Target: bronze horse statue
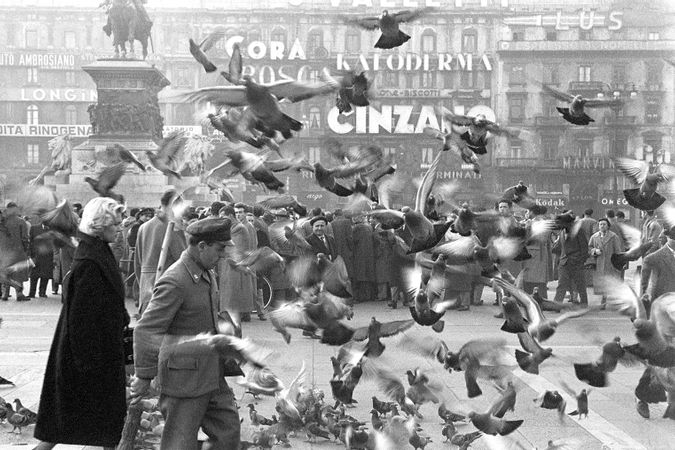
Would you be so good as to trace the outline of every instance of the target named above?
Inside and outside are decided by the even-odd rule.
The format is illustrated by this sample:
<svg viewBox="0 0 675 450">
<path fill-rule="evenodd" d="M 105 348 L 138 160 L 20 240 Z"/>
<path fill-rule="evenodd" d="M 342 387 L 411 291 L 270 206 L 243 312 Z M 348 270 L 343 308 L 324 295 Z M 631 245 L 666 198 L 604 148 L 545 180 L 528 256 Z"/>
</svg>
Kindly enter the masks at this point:
<svg viewBox="0 0 675 450">
<path fill-rule="evenodd" d="M 130 45 L 130 56 L 134 58 L 134 41 L 138 40 L 142 46 L 143 60 L 148 56 L 148 41 L 151 39 L 150 32 L 152 24 L 147 13 L 140 0 L 114 0 L 109 4 L 107 24 L 102 29 L 109 37 L 112 33 L 113 39 L 113 46 L 115 49 L 115 58 L 127 58 L 126 45 L 127 41 Z"/>
</svg>

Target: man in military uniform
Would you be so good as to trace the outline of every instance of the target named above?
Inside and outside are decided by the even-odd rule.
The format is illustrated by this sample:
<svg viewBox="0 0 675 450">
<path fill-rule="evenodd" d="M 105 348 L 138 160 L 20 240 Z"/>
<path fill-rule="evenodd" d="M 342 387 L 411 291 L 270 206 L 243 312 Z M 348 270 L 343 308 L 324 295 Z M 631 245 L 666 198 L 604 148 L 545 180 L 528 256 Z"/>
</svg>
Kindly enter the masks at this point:
<svg viewBox="0 0 675 450">
<path fill-rule="evenodd" d="M 214 269 L 230 244 L 231 220 L 226 218 L 208 218 L 192 223 L 186 230 L 189 236 L 189 245 L 179 258 L 159 279 L 147 308 L 134 330 L 134 346 L 135 378 L 132 384 L 132 397 L 135 401 L 147 393 L 151 380 L 156 377 L 160 393 L 159 406 L 166 421 L 161 444 L 162 450 L 194 450 L 198 448 L 197 434 L 200 426 L 209 437 L 208 448 L 216 450 L 235 450 L 239 448 L 240 436 L 240 422 L 233 394 L 224 377 L 243 374 L 232 360 L 223 360 L 215 350 L 192 352 L 174 344 L 200 333 L 217 333 L 219 328 L 219 301 L 218 284 Z M 227 312 L 221 312 L 220 317 L 224 316 L 232 331 L 234 326 Z"/>
</svg>

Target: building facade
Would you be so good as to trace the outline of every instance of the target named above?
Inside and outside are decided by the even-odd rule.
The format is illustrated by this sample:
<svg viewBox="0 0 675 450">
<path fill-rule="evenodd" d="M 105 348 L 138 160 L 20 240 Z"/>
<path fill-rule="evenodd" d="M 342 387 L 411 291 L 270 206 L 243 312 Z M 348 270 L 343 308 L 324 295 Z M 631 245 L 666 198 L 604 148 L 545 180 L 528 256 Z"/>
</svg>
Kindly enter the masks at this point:
<svg viewBox="0 0 675 450">
<path fill-rule="evenodd" d="M 510 0 L 279 0 L 218 2 L 206 0 L 179 8 L 148 3 L 147 10 L 154 23 L 149 61 L 157 66 L 173 84 L 160 93 L 162 111 L 167 127 L 201 127 L 203 133 L 218 136 L 202 122 L 208 111 L 175 100 L 175 95 L 197 88 L 225 83 L 218 74 L 206 74 L 188 52 L 188 38 L 198 41 L 217 27 L 225 27 L 225 37 L 208 53 L 216 65 L 226 67 L 233 43 L 241 45 L 246 73 L 263 83 L 283 79 L 316 80 L 325 67 L 335 74 L 342 70 L 364 71 L 373 80 L 377 97 L 370 106 L 339 115 L 333 95 L 282 106 L 286 113 L 306 124 L 302 132 L 282 145 L 284 154 L 302 153 L 311 163 L 337 164 L 321 149 L 324 138 L 336 137 L 346 146 L 377 144 L 394 157 L 403 188 L 391 195 L 394 206 L 409 203 L 414 196 L 415 183 L 441 148 L 441 144 L 421 133 L 425 126 L 442 127 L 442 108 L 466 115 L 482 111 L 504 125 L 524 128 L 532 138 L 518 143 L 498 137 L 481 160 L 482 174 L 475 174 L 450 153 L 442 159 L 438 182 L 457 182 L 457 199 L 492 205 L 500 191 L 521 179 L 534 186 L 542 201 L 576 207 L 592 200 L 599 205 L 607 192 L 615 193 L 610 156 L 630 153 L 639 147 L 665 159 L 673 151 L 673 67 L 661 59 L 672 61 L 673 35 L 666 25 L 668 14 L 656 14 L 664 24 L 660 26 L 614 1 L 571 1 L 565 2 Z M 88 108 L 95 98 L 94 84 L 80 68 L 99 57 L 112 57 L 111 40 L 100 31 L 107 18 L 101 9 L 21 6 L 0 7 L 0 37 L 4 32 L 8 44 L 0 56 L 0 151 L 9 161 L 0 168 L 5 177 L 33 178 L 50 159 L 47 141 L 59 133 L 70 132 L 76 145 L 88 136 Z M 598 110 L 589 112 L 597 121 L 589 127 L 573 127 L 552 114 L 552 103 L 529 78 L 588 95 L 617 95 L 630 99 L 620 111 Z M 358 17 L 423 6 L 436 8 L 420 20 L 400 27 L 413 38 L 401 47 L 383 51 L 372 47 L 380 34 L 344 25 L 339 16 Z M 345 202 L 319 188 L 308 174 L 289 174 L 283 180 L 303 204 L 334 208 Z M 253 203 L 268 194 L 239 180 L 233 180 L 232 187 L 240 198 Z M 215 155 L 213 165 L 224 156 Z M 589 184 L 596 177 L 595 190 Z"/>
</svg>

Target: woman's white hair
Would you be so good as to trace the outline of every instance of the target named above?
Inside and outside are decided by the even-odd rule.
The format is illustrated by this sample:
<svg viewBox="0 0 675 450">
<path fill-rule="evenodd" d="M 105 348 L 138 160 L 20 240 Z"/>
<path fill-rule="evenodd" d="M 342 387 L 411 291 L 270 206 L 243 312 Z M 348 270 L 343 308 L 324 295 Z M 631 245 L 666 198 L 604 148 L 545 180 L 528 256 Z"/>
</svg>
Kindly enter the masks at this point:
<svg viewBox="0 0 675 450">
<path fill-rule="evenodd" d="M 83 233 L 94 236 L 100 236 L 104 229 L 117 221 L 121 221 L 121 216 L 126 207 L 111 198 L 103 197 L 96 197 L 89 201 L 84 207 L 81 220 L 78 229 Z"/>
</svg>

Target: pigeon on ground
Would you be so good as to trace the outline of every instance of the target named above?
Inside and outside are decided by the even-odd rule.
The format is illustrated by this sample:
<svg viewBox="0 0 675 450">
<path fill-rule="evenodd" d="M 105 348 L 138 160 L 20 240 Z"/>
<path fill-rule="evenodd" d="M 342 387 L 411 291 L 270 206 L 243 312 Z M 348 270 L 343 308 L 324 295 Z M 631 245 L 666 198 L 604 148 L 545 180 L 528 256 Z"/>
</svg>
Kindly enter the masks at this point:
<svg viewBox="0 0 675 450">
<path fill-rule="evenodd" d="M 568 414 L 571 415 L 578 415 L 580 420 L 583 417 L 588 417 L 589 408 L 588 405 L 588 396 L 591 390 L 592 389 L 583 389 L 578 393 L 568 385 L 568 384 L 561 380 L 561 385 L 572 397 L 576 398 L 577 404 L 577 409 Z"/>
<path fill-rule="evenodd" d="M 516 391 L 512 381 L 508 381 L 506 387 L 503 388 L 496 384 L 495 387 L 499 390 L 500 395 L 491 406 L 490 413 L 496 417 L 501 418 L 504 416 L 507 411 L 514 411 L 516 400 Z"/>
</svg>

